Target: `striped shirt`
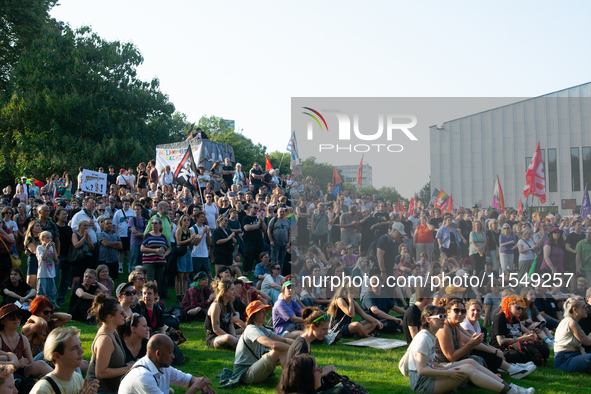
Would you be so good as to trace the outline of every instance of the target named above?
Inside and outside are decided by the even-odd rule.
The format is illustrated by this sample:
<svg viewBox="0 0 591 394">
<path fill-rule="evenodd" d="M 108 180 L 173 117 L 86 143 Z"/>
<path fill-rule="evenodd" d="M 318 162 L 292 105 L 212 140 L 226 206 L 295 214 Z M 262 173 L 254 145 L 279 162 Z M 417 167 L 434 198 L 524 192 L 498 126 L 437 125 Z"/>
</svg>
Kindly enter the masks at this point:
<svg viewBox="0 0 591 394">
<path fill-rule="evenodd" d="M 151 233 L 147 233 L 142 243 L 142 245 L 150 249 L 158 249 L 162 247 L 165 251 L 169 248 L 169 244 L 165 236 L 162 235 L 156 236 Z M 144 253 L 142 261 L 143 264 L 166 264 L 166 258 L 156 253 Z"/>
</svg>

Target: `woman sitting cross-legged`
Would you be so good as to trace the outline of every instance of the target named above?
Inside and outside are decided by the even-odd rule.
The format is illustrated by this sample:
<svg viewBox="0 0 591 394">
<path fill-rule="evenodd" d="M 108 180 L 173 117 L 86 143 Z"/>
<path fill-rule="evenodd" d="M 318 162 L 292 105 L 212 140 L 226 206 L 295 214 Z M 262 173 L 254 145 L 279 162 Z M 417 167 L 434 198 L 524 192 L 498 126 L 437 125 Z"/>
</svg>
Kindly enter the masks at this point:
<svg viewBox="0 0 591 394">
<path fill-rule="evenodd" d="M 556 331 L 554 350 L 555 351 L 554 364 L 554 368 L 567 372 L 580 372 L 591 373 L 591 354 L 586 354 L 582 347 L 591 345 L 591 338 L 584 333 L 578 323 L 580 319 L 588 317 L 584 299 L 578 298 L 569 298 L 564 305 L 564 318 L 560 323 Z"/>
<path fill-rule="evenodd" d="M 461 326 L 467 311 L 462 300 L 458 299 L 440 299 L 440 306 L 445 308 L 447 316 L 443 329 L 439 330 L 437 334 L 438 344 L 436 350 L 437 356 L 436 360 L 444 365 L 447 363 L 454 364 L 458 361 L 467 358 L 472 358 L 480 364 L 484 364 L 491 372 L 496 373 L 498 369 L 508 372 L 511 377 L 516 379 L 520 379 L 535 371 L 536 367 L 533 363 L 512 365 L 504 361 L 502 351 L 486 344 L 483 341 L 485 334 L 476 332 L 470 333 L 463 329 Z M 470 304 L 471 308 L 475 304 Z M 477 301 L 472 299 L 470 302 Z"/>
<path fill-rule="evenodd" d="M 303 331 L 296 329 L 296 324 L 301 324 L 305 321 L 302 317 L 302 309 L 298 302 L 293 299 L 293 295 L 296 295 L 292 280 L 284 280 L 282 284 L 281 297 L 274 303 L 272 315 L 274 332 L 278 335 L 287 338 L 294 339 L 300 336 Z"/>
<path fill-rule="evenodd" d="M 422 329 L 413 339 L 405 355 L 407 359 L 403 369 L 408 373 L 411 389 L 417 393 L 425 393 L 440 394 L 454 391 L 459 386 L 468 379 L 476 386 L 495 392 L 505 394 L 532 394 L 536 392 L 534 388 L 526 389 L 513 384 L 509 385 L 493 373 L 473 360 L 469 359 L 463 360 L 446 367 L 434 362 L 435 358 L 435 349 L 437 340 L 436 333 L 444 327 L 447 318 L 444 308 L 428 304 L 421 313 Z"/>
<path fill-rule="evenodd" d="M 342 286 L 337 289 L 333 299 L 328 309 L 328 314 L 333 318 L 333 325 L 331 329 L 339 330 L 343 338 L 348 338 L 357 335 L 362 338 L 366 338 L 375 333 L 379 333 L 379 331 L 374 331 L 377 327 L 380 331 L 383 327 L 383 323 L 372 316 L 364 312 L 356 300 L 359 296 L 359 289 L 348 282 L 344 281 Z M 358 322 L 352 322 L 357 314 L 363 319 Z"/>
<path fill-rule="evenodd" d="M 233 304 L 235 297 L 235 287 L 232 280 L 228 279 L 223 279 L 212 284 L 216 293 L 215 301 L 210 305 L 205 319 L 204 328 L 206 331 L 206 345 L 210 348 L 214 349 L 225 348 L 236 348 L 237 338 L 233 322 L 233 317 L 234 313 Z"/>
</svg>

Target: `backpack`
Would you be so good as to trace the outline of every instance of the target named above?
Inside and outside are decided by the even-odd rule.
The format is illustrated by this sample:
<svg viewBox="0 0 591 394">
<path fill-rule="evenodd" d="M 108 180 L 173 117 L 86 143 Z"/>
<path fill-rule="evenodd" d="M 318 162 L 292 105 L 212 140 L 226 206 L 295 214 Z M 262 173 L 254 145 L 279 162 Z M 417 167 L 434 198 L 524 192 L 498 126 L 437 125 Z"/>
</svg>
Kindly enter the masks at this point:
<svg viewBox="0 0 591 394">
<path fill-rule="evenodd" d="M 183 323 L 188 321 L 188 316 L 186 312 L 183 308 L 179 307 L 168 307 L 164 312 L 165 314 L 169 314 L 177 319 L 179 323 Z"/>
</svg>

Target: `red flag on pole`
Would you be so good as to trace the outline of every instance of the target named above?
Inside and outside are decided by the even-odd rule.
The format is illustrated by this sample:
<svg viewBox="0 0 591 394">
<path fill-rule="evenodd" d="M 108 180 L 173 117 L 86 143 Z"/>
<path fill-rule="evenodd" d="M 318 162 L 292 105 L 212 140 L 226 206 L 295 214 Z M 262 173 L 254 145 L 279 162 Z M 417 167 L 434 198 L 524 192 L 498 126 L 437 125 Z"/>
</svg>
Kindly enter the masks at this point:
<svg viewBox="0 0 591 394">
<path fill-rule="evenodd" d="M 397 210 L 399 213 L 402 212 L 402 207 L 400 199 L 398 199 L 397 208 Z"/>
<path fill-rule="evenodd" d="M 265 170 L 269 170 L 273 169 L 273 167 L 267 155 L 266 156 L 266 166 Z"/>
<path fill-rule="evenodd" d="M 365 155 L 362 155 L 362 159 L 361 160 L 357 171 L 356 180 L 358 185 L 361 186 L 362 186 L 362 182 L 363 164 L 363 156 Z"/>
<path fill-rule="evenodd" d="M 520 198 L 518 208 L 518 214 L 520 217 L 523 211 L 523 206 L 521 196 Z"/>
<path fill-rule="evenodd" d="M 413 196 L 410 200 L 409 205 L 409 217 L 414 212 L 415 206 L 414 198 Z"/>
<path fill-rule="evenodd" d="M 336 167 L 333 167 L 332 185 L 333 189 L 339 184 L 341 183 L 341 180 L 339 175 L 336 169 Z"/>
<path fill-rule="evenodd" d="M 450 194 L 450 195 L 447 207 L 447 212 L 452 213 L 453 213 L 453 201 L 452 194 Z"/>
<path fill-rule="evenodd" d="M 540 142 L 538 142 L 536 150 L 527 170 L 526 175 L 526 184 L 523 191 L 524 197 L 526 197 L 530 194 L 539 198 L 542 203 L 546 202 L 545 178 L 544 173 L 544 167 L 541 155 Z"/>
</svg>

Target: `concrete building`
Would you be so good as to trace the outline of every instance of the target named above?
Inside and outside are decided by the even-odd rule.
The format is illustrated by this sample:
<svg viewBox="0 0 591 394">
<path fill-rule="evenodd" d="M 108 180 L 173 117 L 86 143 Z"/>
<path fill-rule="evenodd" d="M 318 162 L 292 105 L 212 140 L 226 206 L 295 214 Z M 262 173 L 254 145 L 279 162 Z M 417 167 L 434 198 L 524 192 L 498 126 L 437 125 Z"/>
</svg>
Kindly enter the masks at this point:
<svg viewBox="0 0 591 394">
<path fill-rule="evenodd" d="M 453 195 L 454 203 L 466 208 L 481 200 L 485 208 L 491 204 L 495 182 L 498 174 L 503 189 L 506 206 L 517 208 L 521 196 L 524 203 L 523 192 L 527 167 L 539 141 L 543 160 L 546 186 L 546 203 L 542 204 L 538 198 L 528 198 L 528 204 L 544 213 L 551 211 L 571 215 L 573 209 L 561 209 L 564 204 L 575 199 L 578 213 L 586 183 L 591 189 L 591 82 L 542 96 L 521 101 L 501 107 L 446 122 L 440 125 L 430 127 L 431 181 L 432 189 L 437 188 Z"/>
<path fill-rule="evenodd" d="M 337 169 L 342 171 L 341 174 L 341 181 L 356 184 L 357 182 L 357 171 L 360 165 L 342 165 L 340 166 L 336 166 Z M 362 172 L 362 186 L 372 186 L 372 167 L 368 164 L 364 162 Z"/>
</svg>

